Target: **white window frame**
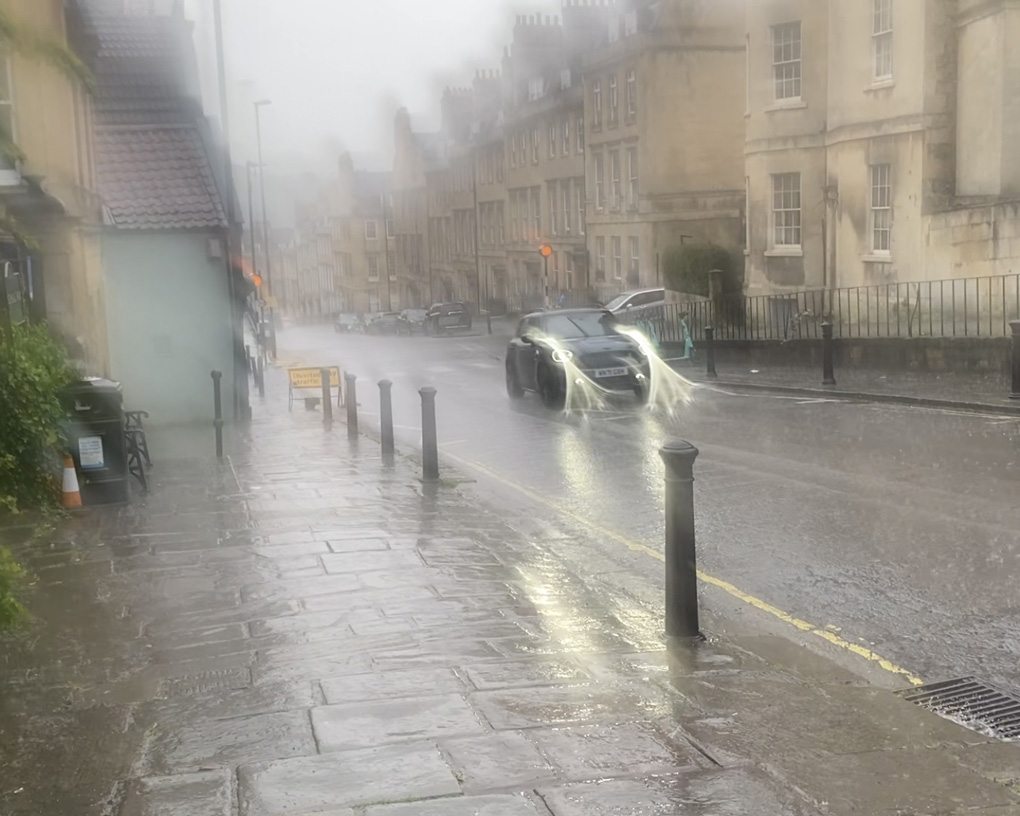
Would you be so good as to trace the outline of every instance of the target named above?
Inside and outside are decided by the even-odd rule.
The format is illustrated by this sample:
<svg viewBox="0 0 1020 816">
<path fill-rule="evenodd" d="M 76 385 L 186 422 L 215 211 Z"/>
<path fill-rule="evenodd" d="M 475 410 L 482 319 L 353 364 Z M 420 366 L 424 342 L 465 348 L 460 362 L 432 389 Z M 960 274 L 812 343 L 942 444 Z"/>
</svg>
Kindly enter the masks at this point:
<svg viewBox="0 0 1020 816">
<path fill-rule="evenodd" d="M 626 82 L 626 92 L 627 114 L 628 121 L 636 117 L 637 109 L 636 70 L 632 68 L 628 70 Z"/>
<path fill-rule="evenodd" d="M 572 219 L 571 215 L 572 207 L 572 200 L 570 192 L 570 181 L 562 181 L 560 184 L 560 194 L 562 198 L 563 212 L 563 220 L 564 234 L 569 236 L 572 232 Z"/>
<path fill-rule="evenodd" d="M 609 95 L 609 124 L 614 126 L 618 121 L 618 95 L 618 81 L 615 73 L 609 79 L 608 83 Z"/>
<path fill-rule="evenodd" d="M 386 232 L 387 238 L 393 238 L 395 235 L 395 224 L 393 218 L 387 218 L 385 222 L 386 226 Z"/>
<path fill-rule="evenodd" d="M 772 41 L 773 88 L 775 102 L 795 102 L 802 99 L 802 27 L 800 20 L 776 25 L 771 27 Z"/>
<path fill-rule="evenodd" d="M 875 255 L 890 255 L 892 235 L 892 188 L 891 165 L 886 163 L 870 165 L 869 221 L 871 240 L 871 252 Z"/>
<path fill-rule="evenodd" d="M 629 175 L 628 198 L 627 203 L 632 206 L 637 204 L 638 200 L 638 152 L 636 147 L 628 147 L 627 151 L 628 171 Z"/>
<path fill-rule="evenodd" d="M 576 131 L 576 153 L 580 155 L 585 152 L 584 116 L 582 116 L 577 118 Z"/>
<path fill-rule="evenodd" d="M 540 135 L 539 128 L 535 127 L 532 130 L 532 164 L 538 164 L 540 155 L 539 148 Z"/>
<path fill-rule="evenodd" d="M 640 242 L 638 236 L 630 236 L 628 240 L 630 259 L 628 275 L 633 275 L 639 283 L 640 279 Z"/>
<path fill-rule="evenodd" d="M 365 222 L 364 232 L 365 231 L 365 240 L 378 240 L 378 222 L 373 219 L 368 219 Z"/>
<path fill-rule="evenodd" d="M 559 235 L 559 211 L 558 204 L 559 194 L 558 183 L 554 181 L 547 184 L 547 192 L 549 203 L 550 233 L 554 236 Z"/>
<path fill-rule="evenodd" d="M 516 168 L 517 164 L 518 140 L 518 134 L 514 132 L 511 136 L 510 163 L 510 168 Z"/>
<path fill-rule="evenodd" d="M 0 45 L 0 68 L 6 81 L 8 99 L 0 99 L 0 107 L 5 108 L 9 111 L 10 131 L 7 135 L 16 145 L 18 141 L 18 126 L 16 112 L 16 103 L 12 65 L 9 48 Z M 18 185 L 21 181 L 21 174 L 15 162 L 0 154 L 0 186 Z"/>
<path fill-rule="evenodd" d="M 597 79 L 593 81 L 592 90 L 593 114 L 593 129 L 597 129 L 601 128 L 603 115 L 602 106 L 602 89 L 601 80 Z"/>
<path fill-rule="evenodd" d="M 554 122 L 549 124 L 548 133 L 549 138 L 548 151 L 548 158 L 556 158 L 557 154 L 558 136 L 557 127 Z"/>
<path fill-rule="evenodd" d="M 586 228 L 586 209 L 585 190 L 584 185 L 575 183 L 577 204 L 578 206 L 578 235 L 584 235 Z"/>
<path fill-rule="evenodd" d="M 872 51 L 872 79 L 876 82 L 890 81 L 893 77 L 893 0 L 873 0 Z"/>
<path fill-rule="evenodd" d="M 368 275 L 368 282 L 375 283 L 379 281 L 379 256 L 374 254 L 367 257 Z"/>
<path fill-rule="evenodd" d="M 593 169 L 595 174 L 595 212 L 602 212 L 605 207 L 605 185 L 604 187 L 605 165 L 604 154 L 600 151 L 594 155 Z"/>
<path fill-rule="evenodd" d="M 604 282 L 606 279 L 606 271 L 605 262 L 606 258 L 605 241 L 605 236 L 596 236 L 596 280 Z"/>
<path fill-rule="evenodd" d="M 622 272 L 623 268 L 622 257 L 622 236 L 612 236 L 613 270 L 614 280 L 618 281 L 622 280 L 623 276 Z"/>
<path fill-rule="evenodd" d="M 610 204 L 611 208 L 620 208 L 622 196 L 621 159 L 619 149 L 609 150 L 611 185 L 610 184 L 611 195 Z"/>
<path fill-rule="evenodd" d="M 541 209 L 541 204 L 542 192 L 540 187 L 531 188 L 533 205 L 534 231 L 533 237 L 536 240 L 540 238 L 542 234 Z"/>
<path fill-rule="evenodd" d="M 564 157 L 569 156 L 571 143 L 570 136 L 570 121 L 567 117 L 562 124 L 562 148 L 561 153 Z"/>
<path fill-rule="evenodd" d="M 773 248 L 788 250 L 800 250 L 802 241 L 802 207 L 801 176 L 800 172 L 772 174 L 771 243 Z"/>
</svg>

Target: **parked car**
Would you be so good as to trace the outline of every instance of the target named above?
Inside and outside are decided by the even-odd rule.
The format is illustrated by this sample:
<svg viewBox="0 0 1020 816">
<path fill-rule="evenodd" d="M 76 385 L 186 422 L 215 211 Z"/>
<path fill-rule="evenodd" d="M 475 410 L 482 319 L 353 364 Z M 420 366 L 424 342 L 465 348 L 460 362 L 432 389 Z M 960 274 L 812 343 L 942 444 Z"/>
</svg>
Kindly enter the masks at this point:
<svg viewBox="0 0 1020 816">
<path fill-rule="evenodd" d="M 402 334 L 410 335 L 416 332 L 424 333 L 424 329 L 427 312 L 427 309 L 405 309 L 400 314 L 399 318 L 401 322 L 400 330 Z"/>
<path fill-rule="evenodd" d="M 341 313 L 337 315 L 334 324 L 335 333 L 355 333 L 363 331 L 363 324 L 357 315 L 353 313 Z"/>
<path fill-rule="evenodd" d="M 604 306 L 607 310 L 617 315 L 633 310 L 647 307 L 665 305 L 665 288 L 653 288 L 622 293 L 614 298 Z"/>
<path fill-rule="evenodd" d="M 461 302 L 435 303 L 427 312 L 425 322 L 426 333 L 437 335 L 447 331 L 459 329 L 470 329 L 472 325 L 471 315 L 465 303 Z"/>
<path fill-rule="evenodd" d="M 383 312 L 374 315 L 366 327 L 366 333 L 374 335 L 393 335 L 398 334 L 401 330 L 400 312 Z"/>
<path fill-rule="evenodd" d="M 637 341 L 619 332 L 617 318 L 609 310 L 588 308 L 531 313 L 521 320 L 507 350 L 506 359 L 506 387 L 510 399 L 519 399 L 528 391 L 536 392 L 547 407 L 554 408 L 563 407 L 566 395 L 568 366 L 574 367 L 598 386 L 610 392 L 633 393 L 643 402 L 648 398 L 650 367 L 648 355 Z"/>
</svg>

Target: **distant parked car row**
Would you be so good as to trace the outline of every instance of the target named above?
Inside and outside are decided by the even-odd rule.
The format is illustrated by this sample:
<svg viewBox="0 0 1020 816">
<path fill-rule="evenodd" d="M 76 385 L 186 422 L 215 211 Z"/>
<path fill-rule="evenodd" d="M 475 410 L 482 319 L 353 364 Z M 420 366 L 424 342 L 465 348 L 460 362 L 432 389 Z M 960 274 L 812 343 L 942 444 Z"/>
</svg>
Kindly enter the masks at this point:
<svg viewBox="0 0 1020 816">
<path fill-rule="evenodd" d="M 472 326 L 472 320 L 467 306 L 462 302 L 436 303 L 428 309 L 406 309 L 400 312 L 394 311 L 375 313 L 363 316 L 352 313 L 340 313 L 334 323 L 334 328 L 337 333 L 360 333 L 376 335 L 402 335 L 409 336 L 413 334 L 437 335 L 459 329 L 469 330 Z"/>
</svg>

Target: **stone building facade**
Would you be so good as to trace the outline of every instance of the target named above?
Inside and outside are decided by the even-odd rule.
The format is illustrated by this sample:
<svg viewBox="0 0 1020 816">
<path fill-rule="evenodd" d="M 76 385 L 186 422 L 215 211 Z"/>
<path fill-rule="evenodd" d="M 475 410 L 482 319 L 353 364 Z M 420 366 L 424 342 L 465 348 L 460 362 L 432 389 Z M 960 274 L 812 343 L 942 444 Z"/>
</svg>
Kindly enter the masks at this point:
<svg viewBox="0 0 1020 816">
<path fill-rule="evenodd" d="M 661 259 L 666 250 L 687 240 L 736 248 L 742 245 L 743 173 L 743 95 L 744 61 L 743 0 L 668 0 L 664 2 L 627 2 L 612 7 L 604 44 L 587 56 L 584 67 L 585 121 L 588 133 L 587 168 L 587 221 L 594 285 L 605 298 L 625 289 L 661 285 Z"/>
</svg>

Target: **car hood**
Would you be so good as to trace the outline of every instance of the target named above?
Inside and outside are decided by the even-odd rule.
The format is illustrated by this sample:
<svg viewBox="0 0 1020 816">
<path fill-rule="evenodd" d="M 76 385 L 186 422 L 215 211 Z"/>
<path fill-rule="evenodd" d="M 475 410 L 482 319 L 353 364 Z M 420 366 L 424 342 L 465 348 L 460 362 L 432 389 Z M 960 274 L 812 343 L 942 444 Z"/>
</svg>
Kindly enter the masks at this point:
<svg viewBox="0 0 1020 816">
<path fill-rule="evenodd" d="M 625 336 L 599 336 L 573 339 L 559 341 L 563 346 L 579 356 L 585 356 L 593 354 L 618 353 L 627 353 L 638 354 L 638 348 L 635 342 Z"/>
</svg>

